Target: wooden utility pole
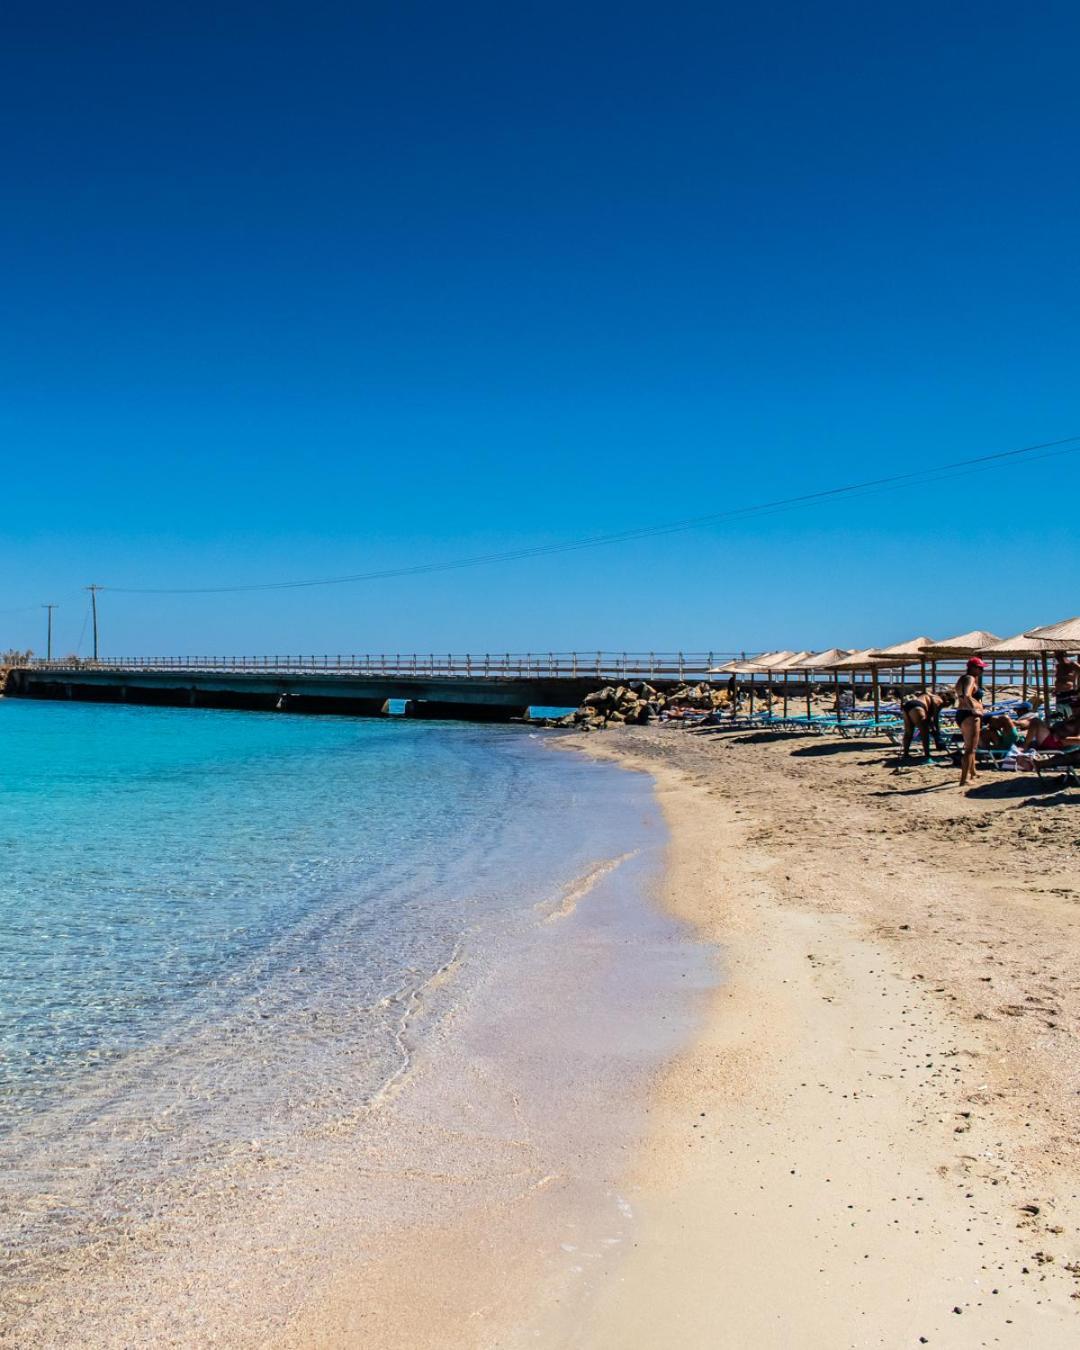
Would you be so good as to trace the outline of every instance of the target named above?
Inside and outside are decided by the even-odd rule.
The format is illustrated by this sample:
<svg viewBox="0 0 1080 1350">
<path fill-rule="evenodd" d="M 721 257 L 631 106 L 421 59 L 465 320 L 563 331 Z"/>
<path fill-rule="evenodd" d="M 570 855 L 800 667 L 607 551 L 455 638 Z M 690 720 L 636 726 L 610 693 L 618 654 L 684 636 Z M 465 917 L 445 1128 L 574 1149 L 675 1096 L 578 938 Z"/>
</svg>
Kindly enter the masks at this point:
<svg viewBox="0 0 1080 1350">
<path fill-rule="evenodd" d="M 97 593 L 103 588 L 99 585 L 92 584 L 85 587 L 90 592 L 92 612 L 92 626 L 93 660 L 97 663 L 99 651 L 98 616 L 97 603 Z"/>
<path fill-rule="evenodd" d="M 47 655 L 46 659 L 51 662 L 52 654 L 53 616 L 53 610 L 59 606 L 54 603 L 49 603 L 41 606 L 47 610 Z"/>
</svg>

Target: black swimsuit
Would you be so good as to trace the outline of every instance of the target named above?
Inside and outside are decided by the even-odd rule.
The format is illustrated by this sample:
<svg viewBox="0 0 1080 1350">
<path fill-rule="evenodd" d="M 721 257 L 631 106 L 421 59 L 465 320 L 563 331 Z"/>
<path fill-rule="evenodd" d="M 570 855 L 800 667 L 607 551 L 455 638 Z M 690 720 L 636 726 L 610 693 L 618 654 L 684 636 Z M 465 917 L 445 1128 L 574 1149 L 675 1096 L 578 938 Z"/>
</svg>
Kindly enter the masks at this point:
<svg viewBox="0 0 1080 1350">
<path fill-rule="evenodd" d="M 956 713 L 956 721 L 958 726 L 962 726 L 965 721 L 970 717 L 982 717 L 983 714 L 972 709 L 958 709 Z M 984 698 L 984 691 L 982 686 L 976 685 L 975 689 L 968 696 L 974 701 L 982 703 Z"/>
</svg>

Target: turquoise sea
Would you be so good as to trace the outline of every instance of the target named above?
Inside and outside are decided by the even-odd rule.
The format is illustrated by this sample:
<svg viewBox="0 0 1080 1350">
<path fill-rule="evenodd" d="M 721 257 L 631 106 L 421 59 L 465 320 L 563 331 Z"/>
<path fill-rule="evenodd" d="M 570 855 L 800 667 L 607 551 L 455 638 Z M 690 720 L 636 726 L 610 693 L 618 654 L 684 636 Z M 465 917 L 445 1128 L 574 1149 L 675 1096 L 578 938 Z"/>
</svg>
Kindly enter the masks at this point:
<svg viewBox="0 0 1080 1350">
<path fill-rule="evenodd" d="M 407 1069 L 414 1046 L 402 1032 L 413 1007 L 452 968 L 463 990 L 478 971 L 497 972 L 496 955 L 602 860 L 633 858 L 625 873 L 641 889 L 655 873 L 663 831 L 647 779 L 552 750 L 525 728 L 5 700 L 0 708 L 0 1239 L 10 1258 L 3 1274 L 15 1278 L 114 1225 L 144 1222 L 167 1186 L 197 1192 L 203 1174 L 253 1139 L 283 1155 L 298 1154 L 312 1134 L 372 1102 Z"/>
</svg>

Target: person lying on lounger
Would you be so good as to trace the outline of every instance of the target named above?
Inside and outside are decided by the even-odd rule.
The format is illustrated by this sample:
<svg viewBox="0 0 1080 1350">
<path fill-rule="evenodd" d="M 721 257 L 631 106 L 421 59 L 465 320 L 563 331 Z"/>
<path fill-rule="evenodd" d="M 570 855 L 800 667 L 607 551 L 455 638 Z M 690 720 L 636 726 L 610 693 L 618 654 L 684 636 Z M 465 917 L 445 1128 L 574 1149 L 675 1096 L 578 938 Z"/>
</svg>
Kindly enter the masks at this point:
<svg viewBox="0 0 1080 1350">
<path fill-rule="evenodd" d="M 1022 749 L 1027 750 L 1034 748 L 1047 751 L 1062 750 L 1080 745 L 1080 713 L 1073 713 L 1069 718 L 1048 724 L 1042 718 L 1034 717 L 1028 721 L 1025 739 Z"/>
<path fill-rule="evenodd" d="M 946 749 L 940 727 L 940 716 L 942 709 L 952 703 L 954 696 L 951 690 L 941 694 L 930 691 L 906 699 L 902 706 L 904 725 L 901 756 L 907 756 L 916 731 L 920 734 L 925 757 L 929 759 L 931 752 L 931 737 L 939 750 Z"/>
</svg>

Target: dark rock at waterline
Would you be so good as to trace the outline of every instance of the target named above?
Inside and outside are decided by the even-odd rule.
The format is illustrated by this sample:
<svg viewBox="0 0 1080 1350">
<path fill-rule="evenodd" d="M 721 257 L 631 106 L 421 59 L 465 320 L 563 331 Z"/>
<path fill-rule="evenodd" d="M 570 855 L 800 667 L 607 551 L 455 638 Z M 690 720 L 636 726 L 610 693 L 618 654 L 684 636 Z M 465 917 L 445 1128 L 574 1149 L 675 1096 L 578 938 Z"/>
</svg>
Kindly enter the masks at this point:
<svg viewBox="0 0 1080 1350">
<path fill-rule="evenodd" d="M 545 721 L 544 725 L 570 727 L 581 730 L 599 730 L 609 725 L 643 725 L 662 715 L 670 716 L 685 712 L 708 712 L 730 705 L 730 696 L 726 688 L 721 689 L 704 682 L 692 685 L 683 683 L 664 693 L 644 680 L 615 685 L 607 685 L 586 695 L 578 709 L 562 718 Z"/>
</svg>

